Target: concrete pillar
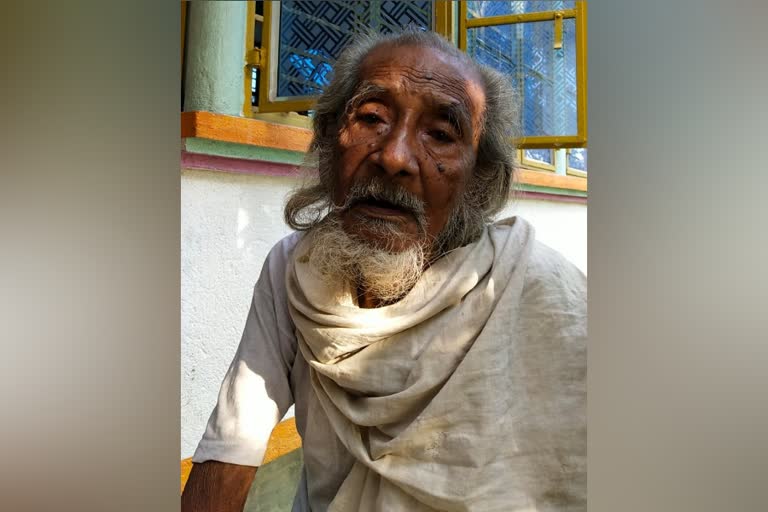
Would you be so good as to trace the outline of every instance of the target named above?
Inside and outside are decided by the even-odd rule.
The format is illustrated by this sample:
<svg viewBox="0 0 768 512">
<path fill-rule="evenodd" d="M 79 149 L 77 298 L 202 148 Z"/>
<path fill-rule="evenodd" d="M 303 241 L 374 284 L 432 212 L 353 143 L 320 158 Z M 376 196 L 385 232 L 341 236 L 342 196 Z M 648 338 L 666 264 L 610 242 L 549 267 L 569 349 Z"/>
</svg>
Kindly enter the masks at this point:
<svg viewBox="0 0 768 512">
<path fill-rule="evenodd" d="M 185 69 L 185 86 L 184 111 L 200 110 L 232 115 L 241 115 L 244 101 L 244 79 L 243 74 L 245 54 L 245 42 L 247 3 L 243 1 L 201 1 L 188 3 Z"/>
</svg>

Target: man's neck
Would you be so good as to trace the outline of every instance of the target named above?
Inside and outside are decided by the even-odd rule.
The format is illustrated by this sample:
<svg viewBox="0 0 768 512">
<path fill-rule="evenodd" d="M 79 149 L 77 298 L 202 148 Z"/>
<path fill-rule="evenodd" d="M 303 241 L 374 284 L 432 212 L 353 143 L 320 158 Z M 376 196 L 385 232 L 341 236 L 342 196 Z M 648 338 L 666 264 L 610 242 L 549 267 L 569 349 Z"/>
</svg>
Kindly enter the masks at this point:
<svg viewBox="0 0 768 512">
<path fill-rule="evenodd" d="M 358 286 L 358 291 L 357 295 L 358 299 L 358 306 L 361 308 L 375 308 L 380 307 L 384 305 L 380 299 L 371 293 L 365 290 Z"/>
</svg>

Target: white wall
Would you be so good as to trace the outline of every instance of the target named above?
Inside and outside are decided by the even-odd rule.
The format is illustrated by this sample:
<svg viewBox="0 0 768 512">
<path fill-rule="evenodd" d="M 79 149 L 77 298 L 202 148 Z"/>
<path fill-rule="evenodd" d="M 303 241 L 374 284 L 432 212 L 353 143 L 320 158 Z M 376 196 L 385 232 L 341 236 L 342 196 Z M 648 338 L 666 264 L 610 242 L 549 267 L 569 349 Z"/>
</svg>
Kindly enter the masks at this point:
<svg viewBox="0 0 768 512">
<path fill-rule="evenodd" d="M 203 432 L 209 415 L 215 403 L 221 381 L 240 340 L 254 285 L 269 249 L 290 230 L 282 222 L 282 207 L 285 196 L 296 182 L 290 178 L 241 175 L 218 172 L 183 170 L 181 176 L 181 357 L 182 371 L 181 394 L 181 459 L 191 456 Z M 536 227 L 538 239 L 564 254 L 586 273 L 586 205 L 556 202 L 522 200 L 506 209 L 503 216 L 518 214 L 529 220 Z"/>
<path fill-rule="evenodd" d="M 576 265 L 582 272 L 587 273 L 587 205 L 575 203 L 559 202 L 544 200 L 520 200 L 511 204 L 500 214 L 499 218 L 515 215 L 519 215 L 527 220 L 534 226 L 537 239 L 552 248 L 558 251 Z"/>
</svg>

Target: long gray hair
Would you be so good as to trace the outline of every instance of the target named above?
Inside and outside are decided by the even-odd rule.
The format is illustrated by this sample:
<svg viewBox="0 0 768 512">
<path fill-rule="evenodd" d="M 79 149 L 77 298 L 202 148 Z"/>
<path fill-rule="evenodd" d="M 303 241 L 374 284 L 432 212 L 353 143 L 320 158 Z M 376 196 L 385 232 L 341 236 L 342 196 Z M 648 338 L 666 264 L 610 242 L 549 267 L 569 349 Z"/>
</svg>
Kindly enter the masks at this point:
<svg viewBox="0 0 768 512">
<path fill-rule="evenodd" d="M 384 35 L 369 33 L 359 35 L 343 52 L 334 67 L 333 79 L 318 99 L 313 120 L 313 138 L 303 166 L 319 171 L 314 178 L 292 192 L 287 201 L 284 213 L 286 223 L 295 230 L 309 230 L 326 216 L 332 206 L 334 158 L 339 134 L 349 102 L 361 81 L 360 68 L 366 56 L 379 45 L 390 44 L 396 47 L 419 46 L 434 49 L 456 58 L 477 71 L 482 80 L 486 98 L 486 105 L 479 142 L 476 165 L 453 219 L 447 228 L 451 233 L 444 237 L 441 250 L 449 250 L 476 240 L 487 222 L 503 208 L 509 196 L 514 179 L 515 157 L 513 138 L 517 133 L 518 121 L 518 104 L 515 93 L 507 77 L 493 69 L 479 64 L 438 34 L 410 28 L 399 34 Z"/>
</svg>

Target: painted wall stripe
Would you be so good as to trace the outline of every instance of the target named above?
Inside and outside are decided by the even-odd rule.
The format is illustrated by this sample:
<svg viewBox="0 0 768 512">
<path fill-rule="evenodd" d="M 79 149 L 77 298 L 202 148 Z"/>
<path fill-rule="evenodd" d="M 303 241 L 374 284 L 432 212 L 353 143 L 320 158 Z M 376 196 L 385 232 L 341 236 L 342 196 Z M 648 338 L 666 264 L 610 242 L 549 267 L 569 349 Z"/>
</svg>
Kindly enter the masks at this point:
<svg viewBox="0 0 768 512">
<path fill-rule="evenodd" d="M 568 203 L 587 204 L 588 202 L 587 197 L 553 194 L 541 192 L 521 191 L 517 194 L 521 199 L 536 200 L 543 200 Z"/>
<path fill-rule="evenodd" d="M 273 148 L 233 143 L 207 139 L 191 137 L 183 139 L 186 152 L 233 158 L 247 159 L 297 165 L 303 161 L 304 153 Z"/>
<path fill-rule="evenodd" d="M 299 177 L 299 172 L 296 165 L 280 163 L 237 158 L 230 158 L 213 155 L 199 154 L 182 151 L 181 158 L 181 168 L 230 172 L 244 174 L 282 176 Z"/>
</svg>

